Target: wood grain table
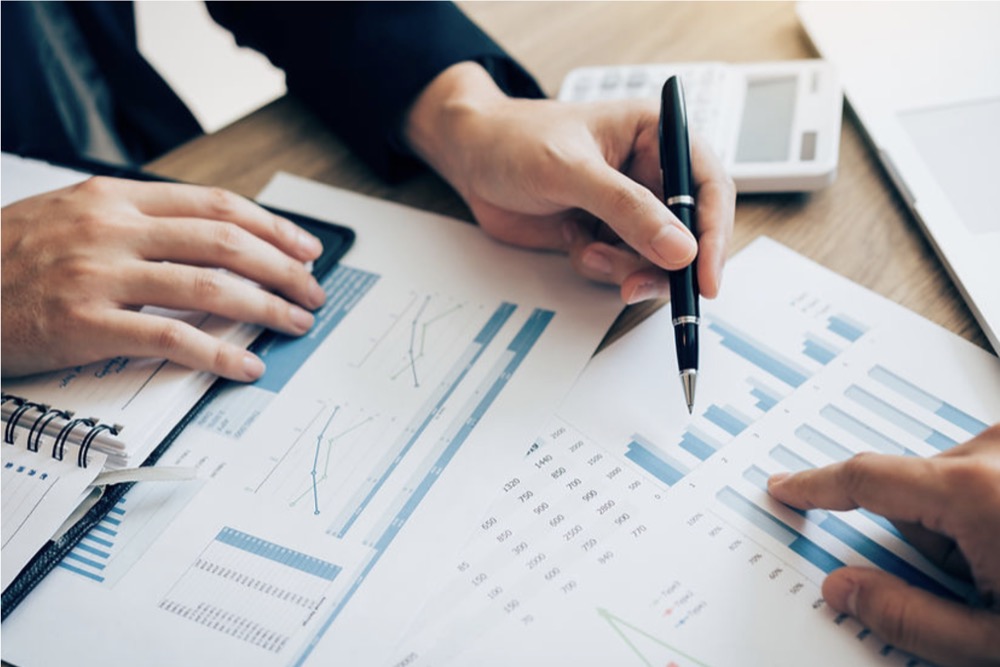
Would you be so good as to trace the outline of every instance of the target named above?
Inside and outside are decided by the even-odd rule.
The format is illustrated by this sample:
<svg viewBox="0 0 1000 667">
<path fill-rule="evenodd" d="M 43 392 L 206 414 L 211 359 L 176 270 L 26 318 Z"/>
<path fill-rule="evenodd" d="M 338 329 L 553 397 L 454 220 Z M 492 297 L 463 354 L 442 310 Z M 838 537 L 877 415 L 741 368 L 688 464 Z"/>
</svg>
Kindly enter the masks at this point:
<svg viewBox="0 0 1000 667">
<path fill-rule="evenodd" d="M 815 57 L 790 2 L 467 2 L 461 7 L 536 76 L 545 91 L 554 97 L 566 72 L 576 66 L 657 62 L 716 60 L 738 62 Z M 845 109 L 838 177 L 832 186 L 812 194 L 747 195 L 739 197 L 732 253 L 764 234 L 989 350 L 988 342 L 868 146 L 854 116 Z M 471 221 L 463 202 L 441 181 L 429 173 L 392 187 L 380 181 L 346 150 L 345 146 L 296 101 L 285 97 L 214 134 L 198 138 L 147 166 L 153 171 L 192 182 L 223 186 L 252 197 L 280 169 L 333 185 Z M 611 340 L 662 304 L 646 304 L 627 309 L 609 335 Z"/>
</svg>

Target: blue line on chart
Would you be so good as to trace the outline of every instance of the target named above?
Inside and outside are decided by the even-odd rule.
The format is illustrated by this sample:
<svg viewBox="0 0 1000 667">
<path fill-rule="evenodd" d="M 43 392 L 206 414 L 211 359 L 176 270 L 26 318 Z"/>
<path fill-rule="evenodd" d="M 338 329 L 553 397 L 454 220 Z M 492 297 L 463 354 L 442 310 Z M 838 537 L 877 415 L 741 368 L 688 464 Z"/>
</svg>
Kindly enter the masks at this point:
<svg viewBox="0 0 1000 667">
<path fill-rule="evenodd" d="M 317 474 L 319 454 L 323 437 L 327 429 L 339 410 L 340 405 L 334 407 L 328 419 L 317 437 L 313 466 L 310 473 L 312 481 L 312 488 L 314 504 L 314 515 L 319 515 L 320 511 L 318 501 Z"/>
<path fill-rule="evenodd" d="M 431 299 L 430 295 L 427 295 L 411 322 L 411 330 L 408 354 L 410 361 L 410 365 L 413 377 L 414 387 L 419 387 L 420 385 L 417 374 L 416 367 L 416 359 L 414 353 L 414 345 L 416 337 L 416 331 L 418 322 Z"/>
</svg>

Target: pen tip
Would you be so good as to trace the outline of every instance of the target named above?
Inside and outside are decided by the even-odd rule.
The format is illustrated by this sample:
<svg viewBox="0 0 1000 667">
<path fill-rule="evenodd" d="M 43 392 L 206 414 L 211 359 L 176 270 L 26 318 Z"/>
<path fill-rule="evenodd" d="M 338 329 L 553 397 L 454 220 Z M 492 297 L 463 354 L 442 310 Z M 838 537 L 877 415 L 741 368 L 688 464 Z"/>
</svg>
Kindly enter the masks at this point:
<svg viewBox="0 0 1000 667">
<path fill-rule="evenodd" d="M 693 414 L 693 409 L 696 383 L 697 371 L 693 369 L 681 371 L 680 376 L 684 393 L 684 397 L 690 414 Z"/>
</svg>

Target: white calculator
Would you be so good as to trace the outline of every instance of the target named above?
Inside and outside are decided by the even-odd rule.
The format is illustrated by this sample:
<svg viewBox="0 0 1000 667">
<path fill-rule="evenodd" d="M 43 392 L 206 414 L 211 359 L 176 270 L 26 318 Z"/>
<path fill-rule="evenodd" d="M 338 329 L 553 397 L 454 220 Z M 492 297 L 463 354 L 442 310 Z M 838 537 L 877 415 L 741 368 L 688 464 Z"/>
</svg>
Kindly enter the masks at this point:
<svg viewBox="0 0 1000 667">
<path fill-rule="evenodd" d="M 838 160 L 843 100 L 840 83 L 833 65 L 821 60 L 799 60 L 740 64 L 713 62 L 632 65 L 577 68 L 568 73 L 560 89 L 559 100 L 580 101 L 643 98 L 659 99 L 663 83 L 672 75 L 679 75 L 684 85 L 690 131 L 703 139 L 720 158 L 742 193 L 811 191 L 830 185 L 835 177 Z"/>
</svg>

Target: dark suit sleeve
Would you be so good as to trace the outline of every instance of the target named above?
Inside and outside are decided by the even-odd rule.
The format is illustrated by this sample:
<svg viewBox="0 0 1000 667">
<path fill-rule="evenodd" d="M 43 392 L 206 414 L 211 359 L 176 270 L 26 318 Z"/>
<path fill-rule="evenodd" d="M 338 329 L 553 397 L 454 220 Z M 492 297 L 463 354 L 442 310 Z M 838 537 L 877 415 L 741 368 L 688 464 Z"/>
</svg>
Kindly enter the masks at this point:
<svg viewBox="0 0 1000 667">
<path fill-rule="evenodd" d="M 481 63 L 504 91 L 513 96 L 540 97 L 544 95 L 534 79 L 453 4 L 440 2 L 208 2 L 211 17 L 235 34 L 238 43 L 260 51 L 285 72 L 288 90 L 308 105 L 371 167 L 385 179 L 394 180 L 412 170 L 418 163 L 402 147 L 398 136 L 404 114 L 420 91 L 439 73 L 454 63 L 471 60 Z"/>
</svg>

